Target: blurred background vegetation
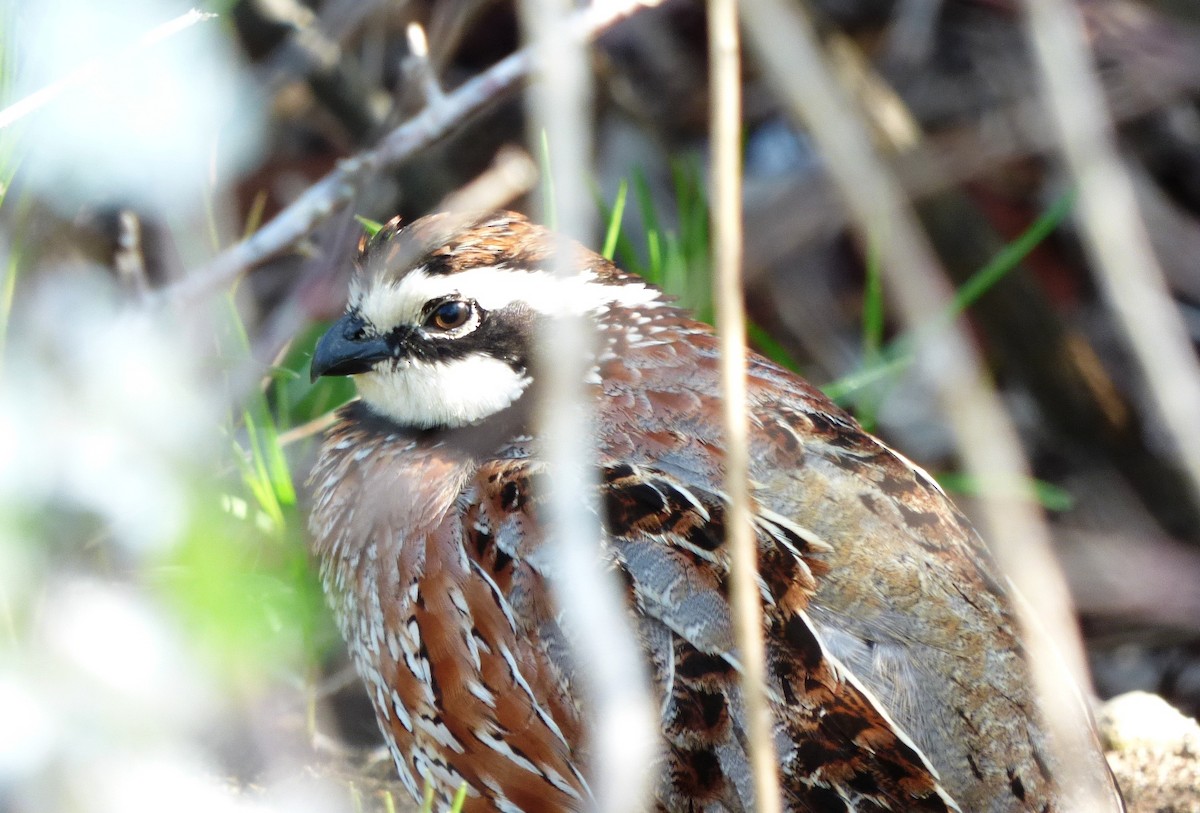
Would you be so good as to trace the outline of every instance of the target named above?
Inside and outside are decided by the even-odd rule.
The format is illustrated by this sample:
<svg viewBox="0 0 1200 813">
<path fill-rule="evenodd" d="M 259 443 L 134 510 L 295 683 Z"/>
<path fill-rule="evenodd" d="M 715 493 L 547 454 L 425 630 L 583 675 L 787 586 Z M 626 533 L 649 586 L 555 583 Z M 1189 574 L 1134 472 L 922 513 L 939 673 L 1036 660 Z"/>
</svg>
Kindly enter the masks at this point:
<svg viewBox="0 0 1200 813">
<path fill-rule="evenodd" d="M 305 479 L 330 410 L 354 395 L 344 379 L 307 380 L 314 340 L 342 308 L 361 216 L 380 221 L 432 212 L 514 145 L 530 151 L 520 83 L 498 81 L 467 101 L 460 89 L 521 47 L 514 5 L 498 0 L 220 0 L 197 8 L 171 0 L 0 2 L 0 713 L 0 810 L 388 810 L 391 768 L 325 607 L 305 549 Z M 1147 386 L 1098 287 L 1070 213 L 1077 197 L 1057 155 L 1016 0 L 798 0 L 816 20 L 828 59 L 873 132 L 952 280 L 1036 474 L 1027 491 L 1046 510 L 1083 629 L 1099 697 L 1139 688 L 1158 693 L 1190 716 L 1200 711 L 1200 505 L 1157 418 L 1159 393 Z M 937 475 L 967 508 L 983 484 L 957 474 L 953 440 L 879 284 L 879 254 L 852 231 L 821 156 L 748 58 L 744 78 L 746 285 L 755 348 L 802 371 L 888 441 Z M 668 0 L 608 29 L 593 44 L 595 248 L 607 243 L 621 266 L 653 277 L 708 319 L 708 103 L 704 6 L 695 0 Z M 1194 344 L 1200 340 L 1200 11 L 1185 0 L 1080 0 L 1087 38 L 1158 260 Z M 510 203 L 531 212 L 546 185 Z M 433 110 L 445 123 L 421 130 Z M 346 160 L 370 156 L 364 172 Z"/>
</svg>

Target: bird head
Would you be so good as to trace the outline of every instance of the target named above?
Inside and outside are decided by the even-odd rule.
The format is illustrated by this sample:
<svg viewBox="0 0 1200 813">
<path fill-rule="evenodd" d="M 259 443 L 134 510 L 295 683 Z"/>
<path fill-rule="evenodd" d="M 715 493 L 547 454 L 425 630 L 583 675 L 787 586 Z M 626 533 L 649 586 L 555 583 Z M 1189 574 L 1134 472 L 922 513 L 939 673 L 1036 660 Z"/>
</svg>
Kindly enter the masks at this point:
<svg viewBox="0 0 1200 813">
<path fill-rule="evenodd" d="M 600 314 L 614 304 L 645 307 L 660 300 L 660 292 L 579 245 L 570 244 L 573 277 L 556 277 L 551 259 L 558 241 L 554 234 L 513 212 L 466 220 L 433 214 L 403 227 L 395 220 L 361 244 L 346 314 L 318 341 L 311 367 L 311 376 L 352 375 L 360 395 L 370 410 L 405 427 L 424 429 L 474 425 L 516 403 L 533 384 L 533 350 L 543 320 L 565 313 Z"/>
</svg>

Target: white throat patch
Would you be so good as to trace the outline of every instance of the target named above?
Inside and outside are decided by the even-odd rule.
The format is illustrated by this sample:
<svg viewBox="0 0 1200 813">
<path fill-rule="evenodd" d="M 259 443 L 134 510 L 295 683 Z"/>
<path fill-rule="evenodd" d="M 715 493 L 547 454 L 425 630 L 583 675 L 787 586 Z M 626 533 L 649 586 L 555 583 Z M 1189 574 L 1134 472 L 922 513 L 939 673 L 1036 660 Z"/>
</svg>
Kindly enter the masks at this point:
<svg viewBox="0 0 1200 813">
<path fill-rule="evenodd" d="M 384 363 L 380 370 L 353 376 L 359 393 L 372 409 L 404 426 L 422 428 L 467 426 L 498 412 L 514 403 L 530 384 L 531 379 L 500 360 L 485 355 L 472 355 L 448 362 L 403 362 L 395 369 Z"/>
</svg>

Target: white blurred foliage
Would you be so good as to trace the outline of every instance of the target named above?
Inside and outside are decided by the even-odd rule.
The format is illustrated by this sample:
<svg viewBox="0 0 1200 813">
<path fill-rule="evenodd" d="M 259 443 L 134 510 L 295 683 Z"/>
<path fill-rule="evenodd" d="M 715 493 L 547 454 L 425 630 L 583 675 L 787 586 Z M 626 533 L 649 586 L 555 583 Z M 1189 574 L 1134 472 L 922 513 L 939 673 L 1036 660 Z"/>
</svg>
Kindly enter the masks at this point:
<svg viewBox="0 0 1200 813">
<path fill-rule="evenodd" d="M 0 729 L 0 788 L 13 785 L 19 780 L 32 774 L 47 761 L 55 742 L 60 736 L 58 723 L 29 681 L 12 669 L 0 669 L 0 718 L 6 722 Z"/>
<path fill-rule="evenodd" d="M 177 325 L 158 315 L 119 304 L 110 283 L 96 271 L 46 278 L 18 306 L 9 335 L 0 400 L 0 506 L 10 516 L 63 506 L 99 516 L 112 531 L 112 540 L 136 553 L 165 548 L 174 541 L 187 518 L 185 475 L 206 458 L 202 450 L 216 450 L 220 391 L 203 385 L 196 366 L 200 356 Z M 0 533 L 17 531 L 0 520 Z"/>
<path fill-rule="evenodd" d="M 39 638 L 58 673 L 76 675 L 87 687 L 86 697 L 80 697 L 81 704 L 108 718 L 115 713 L 117 719 L 103 719 L 104 726 L 145 725 L 138 717 L 154 720 L 156 725 L 171 725 L 186 729 L 195 726 L 205 718 L 212 699 L 204 696 L 208 688 L 182 648 L 178 631 L 167 624 L 146 599 L 130 589 L 86 579 L 74 579 L 56 587 L 46 601 Z"/>
<path fill-rule="evenodd" d="M 14 799 L 17 810 L 136 809 L 112 764 L 128 769 L 145 764 L 174 783 L 180 770 L 149 757 L 182 748 L 218 708 L 214 687 L 153 599 L 132 584 L 106 583 L 84 573 L 93 559 L 141 564 L 175 544 L 189 519 L 187 490 L 215 455 L 220 415 L 218 394 L 201 386 L 196 353 L 180 323 L 122 303 L 110 279 L 94 269 L 44 276 L 18 297 L 8 329 L 0 390 L 0 568 L 0 619 L 0 787 L 0 797 Z M 105 807 L 88 774 L 103 775 L 113 787 L 114 806 Z M 88 539 L 103 528 L 104 538 Z"/>
<path fill-rule="evenodd" d="M 245 797 L 232 785 L 218 780 L 210 768 L 190 754 L 165 752 L 142 751 L 138 753 L 100 759 L 77 777 L 76 796 L 89 802 L 84 809 L 101 813 L 161 813 L 165 808 L 177 813 L 255 813 L 269 809 L 253 799 Z"/>
<path fill-rule="evenodd" d="M 204 199 L 200 193 L 246 166 L 255 156 L 262 127 L 262 105 L 251 104 L 253 92 L 239 69 L 238 59 L 216 19 L 207 19 L 160 36 L 152 36 L 189 7 L 169 0 L 124 0 L 118 3 L 83 0 L 42 0 L 21 5 L 19 25 L 23 42 L 12 104 L 50 90 L 59 92 L 20 122 L 27 180 L 44 197 L 70 216 L 81 203 L 118 201 L 134 207 L 185 207 L 184 216 Z"/>
<path fill-rule="evenodd" d="M 212 813 L 345 811 L 346 793 L 315 779 L 303 788 L 259 774 L 254 792 L 239 786 L 247 768 L 233 762 L 249 756 L 286 777 L 298 773 L 289 755 L 298 743 L 276 743 L 252 711 L 264 701 L 253 684 L 236 691 L 214 674 L 199 648 L 192 647 L 175 614 L 164 610 L 161 591 L 147 587 L 193 520 L 192 494 L 205 492 L 228 453 L 229 439 L 220 432 L 226 400 L 213 357 L 212 326 L 204 329 L 202 312 L 155 312 L 129 304 L 101 271 L 78 270 L 43 276 L 18 294 L 0 370 L 0 810 L 123 813 L 166 809 Z"/>
<path fill-rule="evenodd" d="M 23 645 L 6 650 L 0 662 L 0 717 L 7 723 L 0 727 L 0 789 L 32 808 L 59 809 L 86 806 L 67 801 L 71 796 L 90 805 L 98 802 L 96 776 L 107 777 L 119 809 L 133 810 L 114 765 L 130 768 L 150 759 L 155 770 L 165 770 L 168 752 L 184 748 L 188 737 L 210 723 L 219 708 L 216 694 L 153 602 L 130 586 L 104 583 L 91 577 L 52 577 L 38 597 L 41 610 L 33 615 Z M 183 768 L 173 768 L 166 773 L 173 778 Z"/>
</svg>

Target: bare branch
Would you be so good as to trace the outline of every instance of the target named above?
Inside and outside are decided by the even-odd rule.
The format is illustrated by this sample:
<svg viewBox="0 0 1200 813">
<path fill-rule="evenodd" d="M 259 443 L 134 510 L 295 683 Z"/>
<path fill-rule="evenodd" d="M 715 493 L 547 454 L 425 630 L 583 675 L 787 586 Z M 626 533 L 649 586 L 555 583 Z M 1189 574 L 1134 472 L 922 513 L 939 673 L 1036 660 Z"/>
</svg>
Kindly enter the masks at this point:
<svg viewBox="0 0 1200 813">
<path fill-rule="evenodd" d="M 510 55 L 445 96 L 442 103 L 432 105 L 387 135 L 377 147 L 345 160 L 250 237 L 231 246 L 206 265 L 193 271 L 183 280 L 163 290 L 157 298 L 162 302 L 183 303 L 232 283 L 241 273 L 282 251 L 313 230 L 318 225 L 350 202 L 362 183 L 377 174 L 400 163 L 447 134 L 453 128 L 511 92 L 530 73 L 541 56 L 535 48 L 527 47 Z M 561 35 L 574 44 L 586 42 L 614 24 L 643 8 L 657 4 L 657 0 L 621 0 L 581 11 L 572 18 Z"/>
</svg>

